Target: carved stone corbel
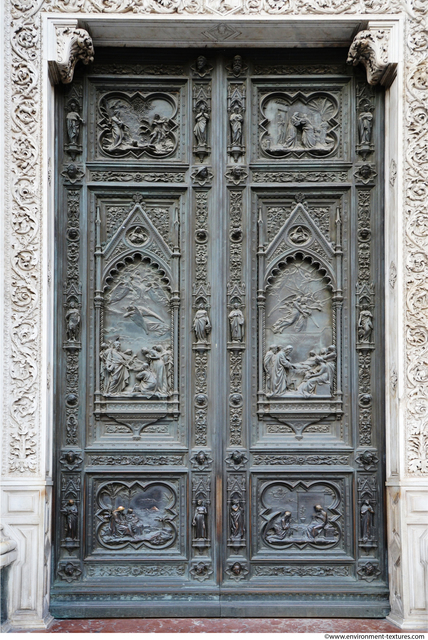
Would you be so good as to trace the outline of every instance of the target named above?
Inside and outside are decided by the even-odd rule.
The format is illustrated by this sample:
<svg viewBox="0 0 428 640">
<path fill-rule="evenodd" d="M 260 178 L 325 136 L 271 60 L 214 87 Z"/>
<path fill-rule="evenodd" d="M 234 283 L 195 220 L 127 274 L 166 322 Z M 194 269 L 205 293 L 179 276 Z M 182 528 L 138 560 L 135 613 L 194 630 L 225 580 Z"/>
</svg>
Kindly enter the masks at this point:
<svg viewBox="0 0 428 640">
<path fill-rule="evenodd" d="M 397 65 L 390 60 L 389 52 L 389 48 L 390 31 L 386 29 L 371 29 L 362 31 L 355 36 L 348 53 L 347 63 L 355 66 L 361 62 L 365 67 L 367 75 L 367 82 L 371 85 L 375 85 L 379 83 L 383 85 L 389 86 L 392 82 L 395 76 L 395 70 Z"/>
<path fill-rule="evenodd" d="M 94 60 L 94 49 L 92 39 L 87 31 L 80 28 L 69 26 L 55 26 L 56 40 L 56 45 L 55 60 L 49 60 L 49 71 L 52 83 L 57 85 L 60 81 L 65 84 L 72 82 L 74 73 L 75 66 L 80 59 L 85 65 Z"/>
</svg>

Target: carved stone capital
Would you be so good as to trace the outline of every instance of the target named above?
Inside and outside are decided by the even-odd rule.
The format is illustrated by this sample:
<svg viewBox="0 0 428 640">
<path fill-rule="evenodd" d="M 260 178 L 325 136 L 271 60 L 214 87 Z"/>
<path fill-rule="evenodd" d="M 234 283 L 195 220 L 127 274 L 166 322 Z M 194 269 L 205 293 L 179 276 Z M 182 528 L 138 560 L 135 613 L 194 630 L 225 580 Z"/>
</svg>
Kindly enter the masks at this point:
<svg viewBox="0 0 428 640">
<path fill-rule="evenodd" d="M 59 26 L 55 25 L 56 43 L 55 59 L 49 61 L 49 69 L 51 80 L 55 85 L 61 82 L 65 84 L 72 82 L 74 73 L 75 66 L 80 59 L 85 65 L 94 60 L 94 49 L 92 39 L 86 30 L 72 26 Z"/>
<path fill-rule="evenodd" d="M 355 37 L 348 52 L 347 63 L 355 66 L 361 62 L 365 67 L 367 75 L 367 82 L 371 85 L 375 85 L 380 82 L 383 85 L 389 86 L 393 80 L 396 66 L 390 59 L 390 30 L 386 29 L 370 29 L 359 32 Z"/>
</svg>

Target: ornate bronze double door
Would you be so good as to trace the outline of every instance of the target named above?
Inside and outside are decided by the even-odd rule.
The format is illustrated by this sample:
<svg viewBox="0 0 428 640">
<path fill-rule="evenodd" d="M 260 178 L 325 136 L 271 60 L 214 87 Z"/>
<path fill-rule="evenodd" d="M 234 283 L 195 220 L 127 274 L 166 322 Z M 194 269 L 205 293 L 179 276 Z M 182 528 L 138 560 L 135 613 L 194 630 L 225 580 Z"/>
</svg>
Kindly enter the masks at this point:
<svg viewBox="0 0 428 640">
<path fill-rule="evenodd" d="M 382 93 L 368 86 L 361 71 L 345 66 L 346 52 L 320 52 L 292 57 L 289 52 L 178 51 L 140 52 L 97 53 L 97 60 L 58 95 L 57 288 L 58 331 L 55 378 L 57 439 L 56 534 L 52 586 L 52 611 L 57 617 L 116 616 L 243 616 L 300 615 L 384 616 L 388 608 L 383 517 L 382 190 Z"/>
</svg>

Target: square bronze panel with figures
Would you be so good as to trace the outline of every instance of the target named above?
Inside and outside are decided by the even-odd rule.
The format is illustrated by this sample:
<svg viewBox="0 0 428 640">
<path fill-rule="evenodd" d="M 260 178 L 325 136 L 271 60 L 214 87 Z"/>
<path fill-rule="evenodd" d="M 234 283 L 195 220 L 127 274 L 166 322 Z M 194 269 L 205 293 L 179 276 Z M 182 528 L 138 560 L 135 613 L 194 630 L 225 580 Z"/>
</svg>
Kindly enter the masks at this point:
<svg viewBox="0 0 428 640">
<path fill-rule="evenodd" d="M 277 161 L 294 159 L 317 160 L 331 158 L 349 160 L 350 148 L 349 138 L 350 132 L 345 114 L 348 112 L 351 88 L 349 81 L 335 81 L 318 83 L 313 80 L 299 81 L 290 80 L 286 83 L 282 80 L 272 84 L 263 79 L 253 79 L 253 99 L 258 105 L 258 112 L 254 109 L 253 135 L 258 137 L 258 144 L 254 144 L 254 160 L 263 158 Z"/>
<path fill-rule="evenodd" d="M 133 161 L 139 160 L 152 163 L 171 161 L 185 161 L 185 142 L 187 134 L 185 80 L 175 81 L 167 84 L 158 81 L 144 82 L 120 81 L 110 82 L 92 78 L 91 99 L 96 106 L 90 113 L 92 127 L 91 142 L 91 159 L 103 159 Z"/>
<path fill-rule="evenodd" d="M 92 474 L 86 478 L 88 502 L 91 506 L 88 519 L 87 553 L 89 557 L 114 556 L 118 559 L 129 554 L 140 557 L 158 555 L 171 557 L 186 556 L 186 543 L 184 535 L 186 524 L 186 485 L 184 476 L 154 473 L 122 476 L 116 472 L 108 477 Z"/>
<path fill-rule="evenodd" d="M 252 496 L 254 514 L 253 527 L 253 560 L 273 558 L 307 558 L 317 556 L 324 558 L 332 557 L 353 560 L 353 539 L 352 527 L 353 517 L 350 509 L 352 502 L 352 476 L 348 474 L 330 474 L 322 473 L 291 474 L 277 473 L 273 474 L 253 475 L 252 480 L 253 485 Z"/>
</svg>

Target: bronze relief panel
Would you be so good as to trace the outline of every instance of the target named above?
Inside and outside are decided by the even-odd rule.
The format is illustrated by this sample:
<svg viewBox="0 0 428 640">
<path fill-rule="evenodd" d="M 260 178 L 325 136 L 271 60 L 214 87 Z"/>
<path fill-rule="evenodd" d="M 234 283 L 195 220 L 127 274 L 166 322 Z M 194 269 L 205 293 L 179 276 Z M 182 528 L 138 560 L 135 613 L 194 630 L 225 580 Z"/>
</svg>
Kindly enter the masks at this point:
<svg viewBox="0 0 428 640">
<path fill-rule="evenodd" d="M 253 152 L 258 159 L 267 158 L 274 160 L 293 159 L 310 159 L 314 160 L 333 157 L 348 160 L 349 146 L 348 138 L 349 132 L 342 114 L 347 110 L 349 89 L 349 83 L 334 83 L 321 85 L 311 81 L 290 82 L 286 84 L 282 81 L 269 85 L 261 79 L 253 80 L 254 100 L 258 106 L 258 120 L 252 124 L 257 133 L 258 142 L 254 146 Z"/>
<path fill-rule="evenodd" d="M 347 246 L 349 193 L 335 194 L 327 191 L 295 192 L 291 190 L 274 198 L 260 194 L 255 202 L 258 209 L 258 290 L 263 293 L 258 302 L 259 331 L 258 353 L 259 381 L 258 417 L 262 420 L 261 430 L 262 438 L 290 433 L 300 440 L 312 433 L 324 433 L 344 437 L 340 424 L 346 418 L 347 410 L 343 399 L 349 392 L 347 378 L 348 364 L 342 361 L 342 341 L 348 339 L 348 302 L 341 292 L 349 270 L 348 256 L 344 254 L 343 245 Z"/>
<path fill-rule="evenodd" d="M 185 503 L 185 485 L 182 477 L 168 475 L 163 477 L 158 474 L 148 476 L 140 475 L 124 479 L 112 476 L 108 479 L 92 475 L 88 480 L 89 501 L 92 507 L 88 524 L 90 533 L 87 543 L 87 553 L 96 555 L 103 554 L 125 553 L 141 556 L 153 554 L 167 554 L 173 556 L 184 552 L 185 545 L 184 533 L 185 515 L 182 508 Z"/>
<path fill-rule="evenodd" d="M 288 556 L 297 558 L 318 554 L 323 558 L 330 557 L 334 550 L 335 557 L 346 556 L 351 559 L 352 549 L 349 529 L 351 521 L 349 510 L 351 495 L 351 479 L 349 475 L 324 475 L 316 477 L 309 473 L 298 476 L 292 474 L 256 475 L 253 479 L 253 507 L 255 511 L 253 519 L 253 527 L 257 527 L 257 536 L 253 537 L 254 560 L 274 556 L 278 559 L 285 550 Z"/>
<path fill-rule="evenodd" d="M 184 81 L 176 82 L 167 86 L 163 83 L 155 82 L 142 82 L 134 85 L 128 81 L 109 84 L 92 78 L 92 99 L 96 107 L 92 112 L 92 116 L 95 120 L 91 134 L 93 159 L 107 159 L 116 160 L 123 159 L 128 161 L 143 160 L 147 161 L 184 160 L 186 130 Z"/>
</svg>

